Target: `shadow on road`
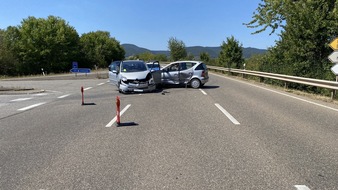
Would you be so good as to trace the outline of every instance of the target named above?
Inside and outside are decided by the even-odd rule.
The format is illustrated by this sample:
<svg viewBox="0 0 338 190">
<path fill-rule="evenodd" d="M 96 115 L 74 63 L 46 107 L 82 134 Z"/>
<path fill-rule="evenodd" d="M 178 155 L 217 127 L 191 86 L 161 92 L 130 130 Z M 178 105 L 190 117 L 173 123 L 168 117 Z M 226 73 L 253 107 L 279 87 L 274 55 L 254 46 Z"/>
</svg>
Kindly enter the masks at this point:
<svg viewBox="0 0 338 190">
<path fill-rule="evenodd" d="M 121 123 L 116 126 L 119 127 L 124 127 L 132 126 L 136 126 L 140 125 L 134 122 L 123 122 L 125 123 Z"/>
</svg>

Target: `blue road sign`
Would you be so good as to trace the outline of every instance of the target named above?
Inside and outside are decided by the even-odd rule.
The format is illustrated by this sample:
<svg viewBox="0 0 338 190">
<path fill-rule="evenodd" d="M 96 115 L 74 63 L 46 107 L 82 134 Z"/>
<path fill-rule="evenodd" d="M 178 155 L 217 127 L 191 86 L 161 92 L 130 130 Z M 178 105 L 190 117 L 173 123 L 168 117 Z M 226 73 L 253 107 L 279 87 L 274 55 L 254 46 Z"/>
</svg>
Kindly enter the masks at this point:
<svg viewBox="0 0 338 190">
<path fill-rule="evenodd" d="M 78 68 L 78 62 L 73 62 L 72 64 L 72 68 Z"/>
<path fill-rule="evenodd" d="M 70 70 L 70 72 L 75 73 L 89 73 L 92 71 L 88 68 L 74 68 Z"/>
</svg>

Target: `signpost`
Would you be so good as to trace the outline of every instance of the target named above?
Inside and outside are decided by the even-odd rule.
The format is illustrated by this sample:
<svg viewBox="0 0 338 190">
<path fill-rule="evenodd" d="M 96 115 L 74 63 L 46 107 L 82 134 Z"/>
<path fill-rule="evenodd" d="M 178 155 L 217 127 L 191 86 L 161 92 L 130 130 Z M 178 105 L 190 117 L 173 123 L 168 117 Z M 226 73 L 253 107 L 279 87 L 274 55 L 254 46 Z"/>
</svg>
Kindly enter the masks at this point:
<svg viewBox="0 0 338 190">
<path fill-rule="evenodd" d="M 337 49 L 338 51 L 338 38 L 336 38 L 329 44 L 332 49 L 336 51 Z"/>
<path fill-rule="evenodd" d="M 78 62 L 74 62 L 76 61 L 72 62 L 72 69 L 69 71 L 76 74 L 74 75 L 77 76 L 77 73 L 85 73 L 87 76 L 87 73 L 89 73 L 92 71 L 88 68 L 78 68 Z"/>
<path fill-rule="evenodd" d="M 78 62 L 73 62 L 72 64 L 72 68 L 78 68 Z"/>
<path fill-rule="evenodd" d="M 92 71 L 88 68 L 74 68 L 70 70 L 70 72 L 75 73 L 89 73 Z"/>
<path fill-rule="evenodd" d="M 334 65 L 332 68 L 331 66 L 331 70 L 337 77 L 338 75 L 338 64 Z"/>
<path fill-rule="evenodd" d="M 331 70 L 336 76 L 336 82 L 338 82 L 338 38 L 335 38 L 329 45 L 334 51 L 334 52 L 330 54 L 328 58 L 331 62 L 335 64 L 332 68 L 331 66 Z M 333 91 L 332 94 L 332 98 L 336 95 L 336 91 Z"/>
<path fill-rule="evenodd" d="M 333 63 L 338 63 L 338 51 L 334 51 L 334 52 L 330 54 L 328 58 L 329 58 L 329 60 Z"/>
</svg>

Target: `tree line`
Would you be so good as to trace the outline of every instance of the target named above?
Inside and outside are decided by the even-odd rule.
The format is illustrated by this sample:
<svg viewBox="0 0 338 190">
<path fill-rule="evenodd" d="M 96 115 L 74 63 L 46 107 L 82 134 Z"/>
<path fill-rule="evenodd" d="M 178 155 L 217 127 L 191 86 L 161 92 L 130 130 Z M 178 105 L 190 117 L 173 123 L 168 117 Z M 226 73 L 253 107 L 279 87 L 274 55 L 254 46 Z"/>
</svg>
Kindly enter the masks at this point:
<svg viewBox="0 0 338 190">
<path fill-rule="evenodd" d="M 0 30 L 0 75 L 6 75 L 11 76 L 37 74 L 42 70 L 55 73 L 66 72 L 70 70 L 72 62 L 78 62 L 79 67 L 90 68 L 99 67 L 106 68 L 112 60 L 120 60 L 124 59 L 125 52 L 120 43 L 115 38 L 111 37 L 109 32 L 103 31 L 99 31 L 86 33 L 79 36 L 76 30 L 65 21 L 59 17 L 49 16 L 47 19 L 31 17 L 24 19 L 19 26 L 11 26 L 4 30 Z"/>
<path fill-rule="evenodd" d="M 253 57 L 247 61 L 247 69 L 297 76 L 304 77 L 328 80 L 335 80 L 335 76 L 330 69 L 334 64 L 329 61 L 328 57 L 333 51 L 329 46 L 330 42 L 338 36 L 338 0 L 262 0 L 252 17 L 252 21 L 245 24 L 247 27 L 256 29 L 253 34 L 259 33 L 263 31 L 270 30 L 271 34 L 278 32 L 279 38 L 275 46 L 269 48 L 267 54 Z M 302 85 L 290 84 L 295 88 L 303 90 L 308 90 L 316 92 L 323 90 L 315 87 L 309 87 Z"/>
<path fill-rule="evenodd" d="M 330 69 L 333 65 L 327 58 L 333 51 L 328 45 L 338 34 L 338 0 L 262 0 L 253 14 L 251 21 L 243 24 L 250 28 L 254 29 L 253 35 L 270 29 L 271 34 L 276 33 L 279 37 L 274 46 L 270 47 L 264 55 L 257 55 L 244 60 L 242 54 L 242 44 L 234 36 L 228 37 L 221 44 L 221 51 L 217 59 L 211 59 L 208 53 L 204 52 L 197 58 L 186 51 L 184 42 L 174 37 L 168 39 L 168 48 L 170 52 L 170 57 L 163 55 L 154 55 L 148 52 L 126 58 L 131 59 L 170 61 L 186 59 L 196 59 L 204 61 L 208 64 L 232 68 L 244 68 L 245 63 L 246 69 L 304 77 L 328 80 L 335 80 L 335 76 Z M 9 27 L 5 30 L 0 30 L 0 75 L 20 75 L 41 73 L 41 67 L 50 72 L 68 72 L 73 61 L 77 61 L 80 67 L 94 68 L 95 66 L 106 68 L 112 60 L 120 60 L 125 58 L 125 52 L 120 43 L 107 32 L 103 31 L 90 32 L 79 36 L 75 29 L 59 17 L 50 16 L 46 19 L 30 17 L 22 21 L 20 26 L 14 27 Z M 291 84 L 291 87 L 304 90 L 321 91 L 314 87 L 308 87 L 303 85 Z"/>
</svg>

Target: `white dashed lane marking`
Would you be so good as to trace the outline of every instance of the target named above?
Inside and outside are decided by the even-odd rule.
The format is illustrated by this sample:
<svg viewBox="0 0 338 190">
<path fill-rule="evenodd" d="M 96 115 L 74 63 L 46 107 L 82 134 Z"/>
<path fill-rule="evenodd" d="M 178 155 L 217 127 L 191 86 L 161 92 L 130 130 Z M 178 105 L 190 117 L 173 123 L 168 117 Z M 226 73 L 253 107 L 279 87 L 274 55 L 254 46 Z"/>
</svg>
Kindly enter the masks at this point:
<svg viewBox="0 0 338 190">
<path fill-rule="evenodd" d="M 24 111 L 35 108 L 36 107 L 40 106 L 46 103 L 47 102 L 43 102 L 41 103 L 35 104 L 33 105 L 18 109 L 18 111 Z"/>
<path fill-rule="evenodd" d="M 31 98 L 19 98 L 17 99 L 11 100 L 11 102 L 16 102 L 28 100 L 33 99 Z"/>
<path fill-rule="evenodd" d="M 70 94 L 66 94 L 66 95 L 59 96 L 58 99 L 60 99 L 70 96 Z"/>
<path fill-rule="evenodd" d="M 84 91 L 92 89 L 94 87 L 88 87 L 84 89 Z"/>
<path fill-rule="evenodd" d="M 303 185 L 296 185 L 294 186 L 298 189 L 296 190 L 310 190 L 307 186 Z"/>
<path fill-rule="evenodd" d="M 227 116 L 230 121 L 236 125 L 240 125 L 240 123 L 228 112 L 220 105 L 216 103 L 215 105 L 219 110 L 223 112 L 223 114 Z"/>
<path fill-rule="evenodd" d="M 200 89 L 199 89 L 204 95 L 208 95 L 207 94 L 204 90 Z"/>
<path fill-rule="evenodd" d="M 106 84 L 104 83 L 98 83 L 100 84 L 96 84 L 99 86 Z"/>
<path fill-rule="evenodd" d="M 116 122 L 117 118 L 116 116 L 104 127 L 110 127 Z M 130 104 L 129 104 L 120 112 L 120 116 L 122 116 L 125 111 L 132 105 Z"/>
</svg>

